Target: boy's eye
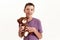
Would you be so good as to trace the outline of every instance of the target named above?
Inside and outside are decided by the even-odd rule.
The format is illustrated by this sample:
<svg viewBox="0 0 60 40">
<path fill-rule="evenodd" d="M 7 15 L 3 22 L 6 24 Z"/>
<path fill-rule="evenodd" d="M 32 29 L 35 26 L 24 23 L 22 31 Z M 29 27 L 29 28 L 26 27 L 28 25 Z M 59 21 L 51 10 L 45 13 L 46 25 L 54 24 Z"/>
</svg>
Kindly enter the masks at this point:
<svg viewBox="0 0 60 40">
<path fill-rule="evenodd" d="M 33 11 L 33 9 L 30 10 Z"/>
<path fill-rule="evenodd" d="M 28 8 L 27 10 L 29 10 Z"/>
</svg>

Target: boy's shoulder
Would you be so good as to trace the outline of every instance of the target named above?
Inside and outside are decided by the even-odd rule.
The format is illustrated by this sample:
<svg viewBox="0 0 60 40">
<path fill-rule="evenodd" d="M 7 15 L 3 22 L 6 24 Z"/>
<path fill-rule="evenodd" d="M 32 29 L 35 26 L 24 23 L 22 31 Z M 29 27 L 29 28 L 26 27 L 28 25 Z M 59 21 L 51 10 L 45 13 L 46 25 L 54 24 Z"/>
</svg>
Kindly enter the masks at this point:
<svg viewBox="0 0 60 40">
<path fill-rule="evenodd" d="M 39 22 L 40 22 L 40 19 L 36 18 L 32 18 L 35 20 Z"/>
</svg>

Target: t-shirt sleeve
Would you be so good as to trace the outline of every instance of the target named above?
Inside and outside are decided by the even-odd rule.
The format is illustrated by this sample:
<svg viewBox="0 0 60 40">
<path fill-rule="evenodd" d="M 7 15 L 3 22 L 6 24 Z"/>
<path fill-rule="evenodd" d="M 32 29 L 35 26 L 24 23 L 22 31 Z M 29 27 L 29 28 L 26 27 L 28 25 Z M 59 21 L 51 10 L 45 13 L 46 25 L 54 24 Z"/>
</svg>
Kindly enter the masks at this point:
<svg viewBox="0 0 60 40">
<path fill-rule="evenodd" d="M 39 19 L 37 23 L 38 28 L 38 32 L 42 33 L 43 32 L 42 29 L 41 21 Z"/>
</svg>

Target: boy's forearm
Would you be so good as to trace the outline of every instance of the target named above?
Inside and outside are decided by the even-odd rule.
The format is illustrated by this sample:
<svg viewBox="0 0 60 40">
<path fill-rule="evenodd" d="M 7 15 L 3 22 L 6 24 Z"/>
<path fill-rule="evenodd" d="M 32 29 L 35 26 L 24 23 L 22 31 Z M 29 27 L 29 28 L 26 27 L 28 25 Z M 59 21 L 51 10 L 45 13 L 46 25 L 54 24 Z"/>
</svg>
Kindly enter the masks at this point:
<svg viewBox="0 0 60 40">
<path fill-rule="evenodd" d="M 41 33 L 36 30 L 34 32 L 36 36 L 40 39 L 42 38 L 42 33 Z"/>
</svg>

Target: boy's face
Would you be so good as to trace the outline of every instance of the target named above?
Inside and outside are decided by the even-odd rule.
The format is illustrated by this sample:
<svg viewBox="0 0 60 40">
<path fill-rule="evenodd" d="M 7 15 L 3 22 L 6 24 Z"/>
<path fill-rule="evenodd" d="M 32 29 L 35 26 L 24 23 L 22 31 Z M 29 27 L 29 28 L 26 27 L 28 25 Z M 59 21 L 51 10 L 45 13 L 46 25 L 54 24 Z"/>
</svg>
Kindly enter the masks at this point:
<svg viewBox="0 0 60 40">
<path fill-rule="evenodd" d="M 29 17 L 30 15 L 31 17 L 34 12 L 34 7 L 30 5 L 29 5 L 25 7 L 27 8 L 24 9 L 24 12 L 27 14 L 25 15 Z"/>
</svg>

